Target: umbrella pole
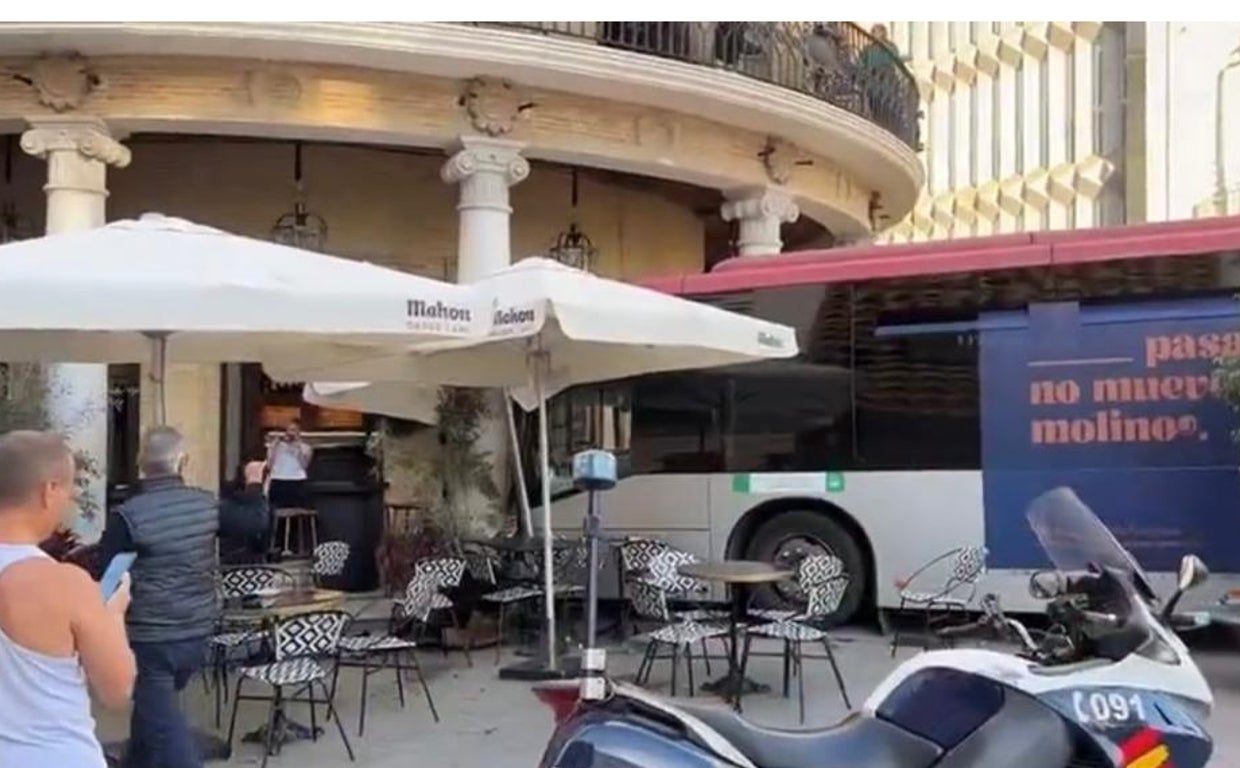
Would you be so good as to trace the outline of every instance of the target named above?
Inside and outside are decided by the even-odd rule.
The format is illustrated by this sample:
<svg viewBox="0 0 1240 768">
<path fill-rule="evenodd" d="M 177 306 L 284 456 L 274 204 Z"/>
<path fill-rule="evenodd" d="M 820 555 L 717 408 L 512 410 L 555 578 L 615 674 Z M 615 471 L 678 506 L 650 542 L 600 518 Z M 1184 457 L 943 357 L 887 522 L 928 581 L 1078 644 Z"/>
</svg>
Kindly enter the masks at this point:
<svg viewBox="0 0 1240 768">
<path fill-rule="evenodd" d="M 521 520 L 524 534 L 529 537 L 533 537 L 534 533 L 531 508 L 527 487 L 523 470 L 523 465 L 513 409 L 514 403 L 505 389 L 504 396 L 504 406 L 511 447 L 519 497 L 519 503 L 522 516 Z"/>
<path fill-rule="evenodd" d="M 541 501 L 542 505 L 545 612 L 547 639 L 547 665 L 549 670 L 555 671 L 557 667 L 557 647 L 553 563 L 554 559 L 551 505 L 549 435 L 545 389 L 545 367 L 548 361 L 546 353 L 539 351 L 532 355 L 534 387 L 539 406 L 539 448 L 541 468 Z"/>
<path fill-rule="evenodd" d="M 164 332 L 148 332 L 144 334 L 152 343 L 151 369 L 149 377 L 152 384 L 152 393 L 154 405 L 154 417 L 156 424 L 161 426 L 167 424 L 167 415 L 165 389 L 165 381 L 167 357 L 167 348 L 168 334 Z"/>
</svg>

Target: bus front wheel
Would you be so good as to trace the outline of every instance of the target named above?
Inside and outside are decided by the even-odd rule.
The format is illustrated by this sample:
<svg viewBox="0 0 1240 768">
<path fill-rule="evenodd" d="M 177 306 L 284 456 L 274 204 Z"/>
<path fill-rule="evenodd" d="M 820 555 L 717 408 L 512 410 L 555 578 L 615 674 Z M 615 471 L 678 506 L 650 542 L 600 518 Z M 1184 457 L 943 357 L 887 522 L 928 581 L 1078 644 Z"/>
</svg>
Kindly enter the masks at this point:
<svg viewBox="0 0 1240 768">
<path fill-rule="evenodd" d="M 832 615 L 831 624 L 848 622 L 860 609 L 868 586 L 869 568 L 862 548 L 850 532 L 826 513 L 810 510 L 792 510 L 780 513 L 758 526 L 746 548 L 746 558 L 770 563 L 793 570 L 804 556 L 819 554 L 833 555 L 842 561 L 849 580 L 847 589 L 836 612 Z M 755 590 L 754 605 L 760 608 L 797 609 L 803 607 L 803 597 L 800 588 L 791 582 Z"/>
</svg>

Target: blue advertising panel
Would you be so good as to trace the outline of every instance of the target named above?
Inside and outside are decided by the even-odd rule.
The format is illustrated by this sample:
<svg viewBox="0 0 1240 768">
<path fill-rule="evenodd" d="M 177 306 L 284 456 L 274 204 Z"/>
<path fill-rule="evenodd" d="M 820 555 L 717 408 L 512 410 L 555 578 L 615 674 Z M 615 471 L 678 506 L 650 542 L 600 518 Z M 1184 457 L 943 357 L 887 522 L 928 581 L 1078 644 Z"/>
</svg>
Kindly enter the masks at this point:
<svg viewBox="0 0 1240 768">
<path fill-rule="evenodd" d="M 1212 376 L 1216 358 L 1240 356 L 1240 307 L 1229 297 L 1087 307 L 1069 303 L 1033 305 L 1027 311 L 986 314 L 980 321 L 981 414 L 986 537 L 991 568 L 1036 568 L 1048 565 L 1025 520 L 1025 509 L 1038 494 L 1062 485 L 1072 487 L 1148 570 L 1174 570 L 1184 552 L 1196 552 L 1216 571 L 1240 572 L 1240 456 L 1231 434 L 1238 420 L 1219 395 Z"/>
</svg>

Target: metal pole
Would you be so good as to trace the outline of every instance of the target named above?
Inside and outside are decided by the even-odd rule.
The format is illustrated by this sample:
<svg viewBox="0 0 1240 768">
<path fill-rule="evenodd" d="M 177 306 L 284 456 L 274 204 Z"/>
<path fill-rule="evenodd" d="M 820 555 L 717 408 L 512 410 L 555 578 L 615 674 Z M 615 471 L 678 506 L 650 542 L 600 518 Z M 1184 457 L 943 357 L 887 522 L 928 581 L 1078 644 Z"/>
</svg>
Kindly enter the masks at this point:
<svg viewBox="0 0 1240 768">
<path fill-rule="evenodd" d="M 554 560 L 551 504 L 549 440 L 549 431 L 545 387 L 545 367 L 548 361 L 546 353 L 540 349 L 531 355 L 535 391 L 539 404 L 539 450 L 540 454 L 544 584 L 545 612 L 547 638 L 548 670 L 555 671 L 557 667 L 557 641 L 554 596 L 554 583 L 553 564 Z"/>
<path fill-rule="evenodd" d="M 167 415 L 165 385 L 168 332 L 148 332 L 144 334 L 152 343 L 151 373 L 149 377 L 152 384 L 152 393 L 154 405 L 154 416 L 157 425 L 167 425 Z"/>
<path fill-rule="evenodd" d="M 516 404 L 505 390 L 504 399 L 505 412 L 519 496 L 519 501 L 522 517 L 522 523 L 525 535 L 529 537 L 534 537 L 531 506 L 523 470 L 523 465 L 513 409 Z"/>
<path fill-rule="evenodd" d="M 588 546 L 588 568 L 585 600 L 587 607 L 586 642 L 585 648 L 589 651 L 595 648 L 597 631 L 597 598 L 599 564 L 599 549 L 600 517 L 597 512 L 597 490 L 591 488 L 588 492 L 587 512 L 584 531 Z"/>
</svg>

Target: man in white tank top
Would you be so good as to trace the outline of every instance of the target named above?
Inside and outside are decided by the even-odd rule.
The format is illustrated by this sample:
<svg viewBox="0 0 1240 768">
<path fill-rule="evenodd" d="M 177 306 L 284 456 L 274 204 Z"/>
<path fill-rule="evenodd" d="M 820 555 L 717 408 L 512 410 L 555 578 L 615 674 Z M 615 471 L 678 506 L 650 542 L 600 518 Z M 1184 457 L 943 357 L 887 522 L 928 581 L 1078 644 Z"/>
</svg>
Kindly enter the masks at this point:
<svg viewBox="0 0 1240 768">
<path fill-rule="evenodd" d="M 88 687 L 106 707 L 124 707 L 132 693 L 137 668 L 126 636 L 124 616 L 130 602 L 127 580 L 106 605 L 98 584 L 78 566 L 58 563 L 45 555 L 38 545 L 52 535 L 74 504 L 74 460 L 62 437 L 48 433 L 20 431 L 0 436 L 0 766 L 55 766 L 59 768 L 105 768 L 106 763 L 95 732 Z"/>
</svg>

